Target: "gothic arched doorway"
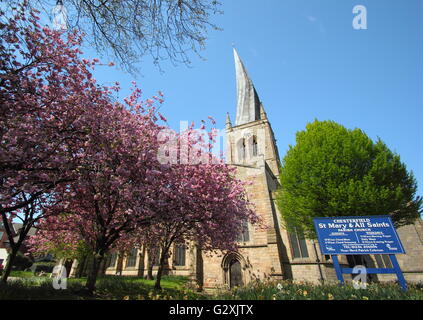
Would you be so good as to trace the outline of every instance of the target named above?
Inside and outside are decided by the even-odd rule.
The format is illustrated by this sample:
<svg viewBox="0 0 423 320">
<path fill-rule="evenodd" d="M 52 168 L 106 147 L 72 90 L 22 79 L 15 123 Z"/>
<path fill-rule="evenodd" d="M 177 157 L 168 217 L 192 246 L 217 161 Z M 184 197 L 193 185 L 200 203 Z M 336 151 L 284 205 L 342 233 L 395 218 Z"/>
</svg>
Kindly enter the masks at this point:
<svg viewBox="0 0 423 320">
<path fill-rule="evenodd" d="M 229 270 L 229 280 L 230 288 L 243 286 L 244 285 L 243 280 L 241 265 L 239 261 L 235 259 L 230 263 Z"/>
<path fill-rule="evenodd" d="M 226 285 L 231 288 L 243 286 L 245 284 L 244 271 L 246 267 L 245 261 L 239 253 L 233 252 L 228 254 L 223 258 L 222 265 L 223 270 L 224 274 L 224 281 Z"/>
</svg>

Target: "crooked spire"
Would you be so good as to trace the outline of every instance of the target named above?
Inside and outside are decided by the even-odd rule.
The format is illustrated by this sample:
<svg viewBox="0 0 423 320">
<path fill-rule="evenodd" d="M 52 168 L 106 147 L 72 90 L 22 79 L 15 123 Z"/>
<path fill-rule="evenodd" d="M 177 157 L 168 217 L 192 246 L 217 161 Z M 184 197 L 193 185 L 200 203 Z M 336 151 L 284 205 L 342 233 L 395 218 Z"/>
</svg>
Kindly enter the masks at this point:
<svg viewBox="0 0 423 320">
<path fill-rule="evenodd" d="M 235 48 L 234 49 L 234 56 L 236 73 L 237 93 L 237 107 L 236 120 L 235 124 L 236 126 L 255 121 L 261 119 L 261 104 L 259 98 L 252 82 Z"/>
</svg>

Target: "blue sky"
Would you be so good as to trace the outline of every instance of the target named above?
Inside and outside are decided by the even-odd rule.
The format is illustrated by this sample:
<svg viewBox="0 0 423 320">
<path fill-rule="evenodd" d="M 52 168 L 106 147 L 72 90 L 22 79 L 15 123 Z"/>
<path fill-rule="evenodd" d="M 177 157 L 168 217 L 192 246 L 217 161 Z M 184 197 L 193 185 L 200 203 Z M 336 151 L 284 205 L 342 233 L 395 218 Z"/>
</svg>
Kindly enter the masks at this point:
<svg viewBox="0 0 423 320">
<path fill-rule="evenodd" d="M 234 123 L 236 104 L 236 87 L 232 48 L 234 43 L 253 81 L 273 127 L 282 159 L 290 144 L 295 144 L 295 134 L 316 118 L 320 120 L 333 120 L 349 128 L 361 128 L 373 139 L 380 137 L 393 150 L 399 154 L 409 169 L 413 171 L 419 184 L 420 194 L 423 194 L 422 130 L 423 72 L 423 0 L 394 1 L 390 0 L 225 0 L 222 6 L 224 14 L 212 19 L 224 31 L 210 31 L 206 49 L 202 52 L 205 62 L 193 55 L 190 69 L 183 65 L 175 67 L 165 62 L 161 65 L 165 72 L 161 73 L 147 58 L 140 66 L 140 75 L 135 78 L 116 69 L 101 68 L 96 71 L 96 77 L 101 84 L 119 80 L 123 88 L 129 88 L 131 80 L 136 80 L 148 98 L 160 90 L 164 92 L 166 101 L 161 110 L 175 129 L 179 128 L 179 121 L 197 121 L 212 116 L 218 121 L 218 127 L 224 128 L 226 112 L 229 112 Z M 355 30 L 352 26 L 354 15 L 352 11 L 355 5 L 364 5 L 367 9 L 368 30 Z M 87 56 L 99 56 L 87 48 Z M 122 97 L 129 91 L 123 90 Z"/>
</svg>

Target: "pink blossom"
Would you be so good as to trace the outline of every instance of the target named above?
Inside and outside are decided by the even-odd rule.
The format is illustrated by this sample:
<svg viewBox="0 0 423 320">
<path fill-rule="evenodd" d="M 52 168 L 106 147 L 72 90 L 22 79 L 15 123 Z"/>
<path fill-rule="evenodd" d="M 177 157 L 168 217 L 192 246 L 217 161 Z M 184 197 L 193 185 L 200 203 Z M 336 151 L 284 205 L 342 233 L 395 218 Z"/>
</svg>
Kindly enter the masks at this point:
<svg viewBox="0 0 423 320">
<path fill-rule="evenodd" d="M 167 122 L 167 120 L 159 111 L 158 113 L 161 120 Z"/>
</svg>

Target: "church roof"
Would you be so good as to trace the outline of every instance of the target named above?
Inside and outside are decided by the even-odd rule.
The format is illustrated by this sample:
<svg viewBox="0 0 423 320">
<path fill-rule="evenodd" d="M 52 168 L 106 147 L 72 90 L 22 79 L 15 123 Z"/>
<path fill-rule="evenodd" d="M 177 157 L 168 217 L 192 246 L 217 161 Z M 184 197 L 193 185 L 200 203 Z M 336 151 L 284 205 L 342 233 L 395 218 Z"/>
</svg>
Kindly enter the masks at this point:
<svg viewBox="0 0 423 320">
<path fill-rule="evenodd" d="M 236 120 L 235 124 L 236 126 L 255 121 L 261 119 L 260 114 L 260 108 L 261 104 L 259 98 L 252 82 L 235 48 L 234 49 L 234 56 L 236 73 L 237 93 L 237 107 Z"/>
</svg>

